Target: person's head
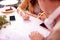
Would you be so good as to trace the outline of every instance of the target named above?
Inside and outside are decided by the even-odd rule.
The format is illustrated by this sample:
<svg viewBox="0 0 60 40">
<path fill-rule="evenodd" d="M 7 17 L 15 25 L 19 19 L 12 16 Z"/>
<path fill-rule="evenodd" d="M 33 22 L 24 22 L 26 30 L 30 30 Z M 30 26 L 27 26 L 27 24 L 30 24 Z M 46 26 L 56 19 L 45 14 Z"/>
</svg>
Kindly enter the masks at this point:
<svg viewBox="0 0 60 40">
<path fill-rule="evenodd" d="M 60 7 L 60 0 L 38 0 L 38 2 L 40 6 L 40 7 L 43 11 L 47 13 L 52 13 L 59 5 Z"/>
</svg>

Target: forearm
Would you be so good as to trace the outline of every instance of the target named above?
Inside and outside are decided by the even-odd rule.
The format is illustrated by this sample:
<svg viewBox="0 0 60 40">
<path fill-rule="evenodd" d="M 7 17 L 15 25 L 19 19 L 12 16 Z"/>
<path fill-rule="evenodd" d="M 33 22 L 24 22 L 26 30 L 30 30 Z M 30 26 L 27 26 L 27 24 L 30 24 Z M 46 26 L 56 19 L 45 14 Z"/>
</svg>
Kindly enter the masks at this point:
<svg viewBox="0 0 60 40">
<path fill-rule="evenodd" d="M 60 15 L 60 7 L 56 9 L 52 14 L 52 15 L 49 16 L 47 20 L 44 21 L 45 25 L 50 28 L 52 25 L 52 24 L 56 18 Z"/>
<path fill-rule="evenodd" d="M 52 29 L 55 30 L 60 29 L 60 17 L 58 17 L 56 21 L 56 24 L 54 28 Z"/>
</svg>

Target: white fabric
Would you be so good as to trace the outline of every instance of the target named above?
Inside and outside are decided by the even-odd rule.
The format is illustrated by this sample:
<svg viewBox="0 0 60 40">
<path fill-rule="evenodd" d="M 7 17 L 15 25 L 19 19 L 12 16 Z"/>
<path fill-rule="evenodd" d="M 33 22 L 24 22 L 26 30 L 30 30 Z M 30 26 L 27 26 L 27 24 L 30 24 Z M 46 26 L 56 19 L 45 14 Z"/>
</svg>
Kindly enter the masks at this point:
<svg viewBox="0 0 60 40">
<path fill-rule="evenodd" d="M 1 5 L 13 5 L 18 3 L 18 0 L 4 0 L 0 2 Z"/>
<path fill-rule="evenodd" d="M 24 21 L 22 17 L 16 12 L 16 9 L 13 13 L 6 15 L 8 20 L 9 20 L 9 16 L 10 16 L 14 15 L 16 19 L 15 21 L 10 21 L 11 23 L 11 25 L 9 25 L 4 29 L 0 30 L 0 38 L 4 39 L 5 40 L 30 40 L 29 35 L 32 31 L 37 31 L 43 35 L 45 37 L 47 37 L 50 33 L 51 32 L 45 29 L 38 25 L 43 22 L 40 21 L 40 20 L 31 16 L 30 17 L 29 21 Z M 3 15 L 2 12 L 0 15 Z M 0 10 L 0 12 L 1 12 L 1 11 Z"/>
<path fill-rule="evenodd" d="M 54 19 L 58 18 L 56 17 L 60 15 L 60 6 L 48 17 L 50 18 L 47 18 L 44 22 L 46 26 L 50 29 L 52 28 L 50 27 L 54 24 L 52 24 L 54 20 Z"/>
</svg>

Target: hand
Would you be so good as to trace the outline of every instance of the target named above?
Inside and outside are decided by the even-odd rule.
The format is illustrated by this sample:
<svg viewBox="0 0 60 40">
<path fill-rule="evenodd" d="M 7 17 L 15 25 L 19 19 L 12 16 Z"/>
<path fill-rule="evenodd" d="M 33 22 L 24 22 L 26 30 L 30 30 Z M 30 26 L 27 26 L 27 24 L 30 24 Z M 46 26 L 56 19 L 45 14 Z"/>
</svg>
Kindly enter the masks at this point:
<svg viewBox="0 0 60 40">
<path fill-rule="evenodd" d="M 43 40 L 44 37 L 38 32 L 31 32 L 32 33 L 28 36 L 32 39 L 30 40 Z"/>
<path fill-rule="evenodd" d="M 23 12 L 23 10 L 22 9 L 18 7 L 17 9 L 17 13 L 22 14 Z"/>
<path fill-rule="evenodd" d="M 29 18 L 28 11 L 25 11 L 18 7 L 17 10 L 17 12 L 21 15 L 24 20 L 29 20 Z"/>
<path fill-rule="evenodd" d="M 29 20 L 29 15 L 26 14 L 22 16 L 24 20 Z"/>
</svg>

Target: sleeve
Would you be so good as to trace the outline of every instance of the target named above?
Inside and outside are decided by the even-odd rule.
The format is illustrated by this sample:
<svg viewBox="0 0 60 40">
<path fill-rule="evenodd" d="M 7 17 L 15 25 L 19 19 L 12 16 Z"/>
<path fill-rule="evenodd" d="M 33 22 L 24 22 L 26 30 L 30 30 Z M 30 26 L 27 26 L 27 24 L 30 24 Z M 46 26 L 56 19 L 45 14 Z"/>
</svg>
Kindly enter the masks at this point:
<svg viewBox="0 0 60 40">
<path fill-rule="evenodd" d="M 60 15 L 60 7 L 59 7 L 47 18 L 48 19 L 44 21 L 45 25 L 49 28 L 51 29 L 50 26 L 51 28 L 52 24 L 56 18 Z"/>
<path fill-rule="evenodd" d="M 55 28 L 54 26 L 53 30 L 56 30 L 60 29 L 60 18 L 59 18 L 56 23 Z"/>
</svg>

